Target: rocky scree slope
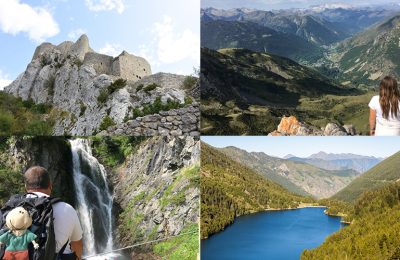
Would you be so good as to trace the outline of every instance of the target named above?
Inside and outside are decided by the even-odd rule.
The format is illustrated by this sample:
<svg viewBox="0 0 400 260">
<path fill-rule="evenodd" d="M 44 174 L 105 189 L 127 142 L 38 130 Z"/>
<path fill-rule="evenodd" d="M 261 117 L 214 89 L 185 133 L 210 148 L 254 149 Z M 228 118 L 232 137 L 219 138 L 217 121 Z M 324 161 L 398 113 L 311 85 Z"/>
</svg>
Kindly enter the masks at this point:
<svg viewBox="0 0 400 260">
<path fill-rule="evenodd" d="M 4 90 L 9 93 L 24 100 L 32 99 L 36 103 L 45 103 L 53 106 L 51 115 L 56 118 L 53 135 L 92 135 L 113 125 L 118 125 L 135 118 L 174 108 L 181 108 L 194 105 L 195 110 L 197 101 L 190 95 L 196 92 L 196 81 L 190 81 L 190 85 L 184 83 L 186 77 L 172 74 L 160 73 L 152 75 L 150 65 L 145 59 L 130 54 L 124 51 L 118 57 L 112 57 L 94 52 L 89 45 L 89 38 L 83 34 L 75 43 L 67 41 L 56 46 L 49 43 L 44 43 L 37 47 L 33 57 L 26 70 Z"/>
</svg>

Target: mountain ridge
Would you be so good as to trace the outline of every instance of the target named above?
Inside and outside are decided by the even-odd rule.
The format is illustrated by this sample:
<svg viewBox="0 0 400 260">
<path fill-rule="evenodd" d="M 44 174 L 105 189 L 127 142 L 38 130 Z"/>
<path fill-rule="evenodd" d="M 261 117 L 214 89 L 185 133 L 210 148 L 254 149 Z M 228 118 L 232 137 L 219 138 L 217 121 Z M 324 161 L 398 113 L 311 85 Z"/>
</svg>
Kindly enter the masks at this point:
<svg viewBox="0 0 400 260">
<path fill-rule="evenodd" d="M 279 184 L 283 187 L 292 192 L 302 195 L 310 194 L 318 198 L 325 198 L 329 197 L 344 187 L 354 179 L 359 173 L 353 170 L 327 170 L 313 166 L 313 165 L 303 162 L 292 161 L 270 156 L 262 152 L 248 152 L 242 149 L 234 147 L 227 147 L 223 148 L 215 148 L 230 157 L 231 159 L 248 167 L 267 179 Z"/>
</svg>

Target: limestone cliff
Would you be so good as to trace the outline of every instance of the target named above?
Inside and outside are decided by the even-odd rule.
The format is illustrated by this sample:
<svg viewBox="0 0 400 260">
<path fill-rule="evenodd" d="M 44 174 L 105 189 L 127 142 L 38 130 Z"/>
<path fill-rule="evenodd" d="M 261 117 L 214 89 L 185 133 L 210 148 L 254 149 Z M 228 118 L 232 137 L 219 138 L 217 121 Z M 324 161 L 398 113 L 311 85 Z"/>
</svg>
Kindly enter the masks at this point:
<svg viewBox="0 0 400 260">
<path fill-rule="evenodd" d="M 106 129 L 110 126 L 122 124 L 127 121 L 143 116 L 174 108 L 181 108 L 196 104 L 196 100 L 190 96 L 195 85 L 187 86 L 184 76 L 174 75 L 164 73 L 152 74 L 150 64 L 143 58 L 132 55 L 124 51 L 118 57 L 113 57 L 96 53 L 90 47 L 87 35 L 82 35 L 75 43 L 67 41 L 56 46 L 49 43 L 44 43 L 37 47 L 32 59 L 24 72 L 4 90 L 9 93 L 24 100 L 32 99 L 36 104 L 45 103 L 54 106 L 49 116 L 56 118 L 53 135 L 91 135 Z"/>
</svg>

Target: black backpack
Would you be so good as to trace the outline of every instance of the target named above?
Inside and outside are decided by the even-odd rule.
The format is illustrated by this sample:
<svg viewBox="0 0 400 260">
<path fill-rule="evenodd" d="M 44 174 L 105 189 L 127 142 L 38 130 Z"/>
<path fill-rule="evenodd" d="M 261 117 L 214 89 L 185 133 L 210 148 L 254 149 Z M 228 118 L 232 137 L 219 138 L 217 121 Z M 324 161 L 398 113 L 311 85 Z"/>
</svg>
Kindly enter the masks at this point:
<svg viewBox="0 0 400 260">
<path fill-rule="evenodd" d="M 61 201 L 59 198 L 45 197 L 40 197 L 33 193 L 29 193 L 25 194 L 13 195 L 6 204 L 1 209 L 1 213 L 2 217 L 0 225 L 0 235 L 8 231 L 6 224 L 6 215 L 13 209 L 20 206 L 26 209 L 32 217 L 32 224 L 29 230 L 38 236 L 37 237 L 36 241 L 39 245 L 39 249 L 34 249 L 32 244 L 30 243 L 28 248 L 30 260 L 51 260 L 58 259 L 63 253 L 68 243 L 65 244 L 58 254 L 55 253 L 56 247 L 56 243 L 54 229 L 54 222 L 52 205 Z M 5 245 L 2 245 L 0 249 L 0 259 L 2 259 L 5 251 Z"/>
</svg>

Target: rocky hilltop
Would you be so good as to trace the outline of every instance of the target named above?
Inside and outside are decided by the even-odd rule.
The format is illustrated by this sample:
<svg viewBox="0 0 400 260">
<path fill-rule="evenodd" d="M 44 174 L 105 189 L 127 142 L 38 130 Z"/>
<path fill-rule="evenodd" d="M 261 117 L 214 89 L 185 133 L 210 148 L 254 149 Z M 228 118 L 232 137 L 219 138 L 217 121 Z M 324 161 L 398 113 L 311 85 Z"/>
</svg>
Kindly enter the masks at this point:
<svg viewBox="0 0 400 260">
<path fill-rule="evenodd" d="M 117 126 L 126 122 L 173 109 L 177 109 L 183 114 L 188 113 L 195 114 L 192 110 L 198 110 L 196 98 L 193 93 L 197 92 L 196 78 L 164 73 L 152 74 L 150 64 L 143 58 L 132 55 L 124 51 L 118 57 L 112 57 L 94 52 L 89 44 L 89 38 L 83 34 L 75 43 L 67 41 L 56 46 L 50 43 L 44 43 L 37 47 L 31 61 L 24 72 L 4 90 L 9 93 L 24 100 L 31 100 L 37 104 L 46 104 L 51 105 L 52 109 L 48 117 L 54 121 L 53 135 L 93 135 L 112 126 Z M 158 134 L 158 126 L 147 124 L 148 120 L 139 120 L 140 124 L 135 126 L 135 135 L 151 135 Z M 198 119 L 190 126 L 192 135 L 196 135 Z M 170 131 L 163 130 L 161 134 L 169 135 Z M 178 128 L 182 121 L 176 121 Z"/>
<path fill-rule="evenodd" d="M 328 123 L 325 127 L 319 128 L 315 126 L 302 122 L 298 121 L 297 117 L 291 116 L 287 117 L 283 116 L 276 130 L 267 135 L 274 136 L 352 136 L 357 135 L 357 131 L 353 125 L 344 125 L 342 126 L 335 123 Z"/>
</svg>

